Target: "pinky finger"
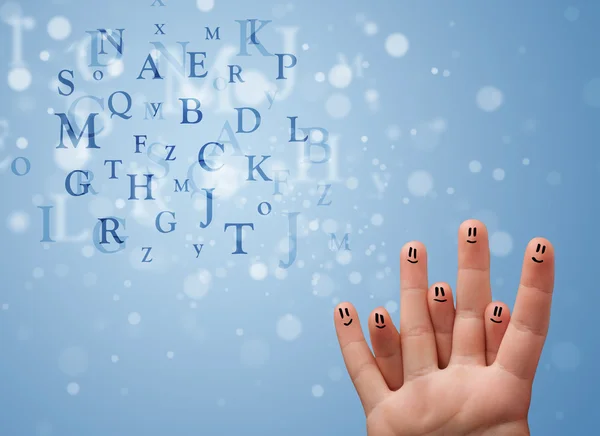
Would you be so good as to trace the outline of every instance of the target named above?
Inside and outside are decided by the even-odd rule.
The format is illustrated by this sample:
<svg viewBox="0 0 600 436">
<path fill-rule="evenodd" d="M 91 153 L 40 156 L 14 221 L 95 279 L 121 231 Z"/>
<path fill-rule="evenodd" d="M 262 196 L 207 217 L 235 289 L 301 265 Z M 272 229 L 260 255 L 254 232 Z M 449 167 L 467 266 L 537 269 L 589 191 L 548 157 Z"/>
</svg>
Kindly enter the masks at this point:
<svg viewBox="0 0 600 436">
<path fill-rule="evenodd" d="M 501 302 L 492 302 L 487 307 L 485 311 L 485 323 L 486 345 L 486 357 L 487 365 L 491 365 L 495 360 L 501 343 L 510 320 L 510 310 L 508 306 Z"/>
</svg>

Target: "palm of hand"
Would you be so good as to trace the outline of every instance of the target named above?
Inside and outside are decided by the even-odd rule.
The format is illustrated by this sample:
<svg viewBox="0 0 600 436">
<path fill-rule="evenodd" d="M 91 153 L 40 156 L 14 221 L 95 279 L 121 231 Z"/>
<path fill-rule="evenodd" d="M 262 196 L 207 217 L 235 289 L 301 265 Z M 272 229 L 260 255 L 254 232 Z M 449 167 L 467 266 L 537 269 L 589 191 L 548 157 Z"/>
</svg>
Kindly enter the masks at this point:
<svg viewBox="0 0 600 436">
<path fill-rule="evenodd" d="M 534 375 L 548 329 L 554 274 L 554 253 L 551 244 L 543 238 L 532 239 L 526 250 L 522 274 L 514 312 L 511 316 L 505 303 L 491 302 L 489 279 L 489 251 L 486 230 L 482 223 L 471 220 L 462 224 L 459 233 L 459 263 L 456 310 L 452 302 L 452 292 L 446 283 L 436 283 L 428 290 L 426 253 L 422 244 L 412 241 L 401 250 L 401 299 L 400 332 L 395 329 L 386 310 L 377 308 L 369 318 L 369 329 L 375 357 L 365 341 L 356 312 L 350 303 L 342 303 L 335 308 L 335 324 L 345 362 L 367 415 L 367 431 L 370 436 L 449 435 L 529 435 L 527 418 Z"/>
<path fill-rule="evenodd" d="M 528 434 L 527 417 L 529 402 L 529 392 L 527 384 L 495 368 L 479 368 L 456 366 L 418 378 L 406 384 L 375 407 L 367 419 L 368 434 L 377 436 L 438 434 L 443 435 L 492 434 L 509 434 L 515 436 Z"/>
</svg>

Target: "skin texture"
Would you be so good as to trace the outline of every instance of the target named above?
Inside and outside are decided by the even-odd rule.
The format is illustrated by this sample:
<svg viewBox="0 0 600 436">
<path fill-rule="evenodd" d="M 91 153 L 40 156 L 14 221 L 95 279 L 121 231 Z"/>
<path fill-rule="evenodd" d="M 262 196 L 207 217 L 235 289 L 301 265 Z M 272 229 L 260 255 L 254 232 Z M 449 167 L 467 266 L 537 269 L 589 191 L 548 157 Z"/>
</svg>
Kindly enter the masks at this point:
<svg viewBox="0 0 600 436">
<path fill-rule="evenodd" d="M 459 227 L 457 288 L 454 293 L 447 283 L 439 282 L 429 286 L 427 274 L 427 255 L 425 247 L 419 242 L 410 242 L 402 248 L 400 257 L 401 295 L 400 329 L 396 329 L 388 312 L 383 308 L 377 308 L 369 316 L 368 322 L 373 352 L 366 343 L 357 312 L 351 303 L 345 302 L 338 305 L 334 312 L 335 327 L 346 366 L 364 408 L 369 436 L 457 435 L 529 435 L 528 416 L 533 381 L 548 329 L 554 280 L 554 248 L 545 238 L 533 238 L 526 247 L 517 297 L 512 315 L 506 303 L 492 302 L 490 282 L 490 256 L 487 230 L 481 221 L 468 220 Z"/>
</svg>

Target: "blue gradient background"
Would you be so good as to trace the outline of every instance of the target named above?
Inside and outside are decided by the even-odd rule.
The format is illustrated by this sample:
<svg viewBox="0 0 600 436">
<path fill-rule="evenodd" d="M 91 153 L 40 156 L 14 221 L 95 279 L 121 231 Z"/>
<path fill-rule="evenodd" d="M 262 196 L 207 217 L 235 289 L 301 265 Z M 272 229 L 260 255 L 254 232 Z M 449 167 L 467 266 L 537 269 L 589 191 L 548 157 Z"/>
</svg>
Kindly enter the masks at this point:
<svg viewBox="0 0 600 436">
<path fill-rule="evenodd" d="M 332 309 L 338 301 L 352 300 L 363 317 L 380 304 L 398 313 L 398 252 L 403 243 L 416 238 L 428 246 L 431 281 L 456 282 L 456 230 L 463 219 L 482 218 L 492 235 L 492 282 L 494 298 L 514 305 L 523 251 L 530 238 L 543 235 L 555 243 L 557 272 L 551 327 L 534 385 L 530 421 L 533 435 L 595 434 L 599 377 L 594 363 L 598 357 L 596 267 L 598 242 L 596 201 L 600 160 L 598 154 L 600 91 L 600 2 L 586 1 L 358 1 L 306 0 L 292 3 L 217 1 L 210 12 L 201 12 L 194 1 L 166 1 L 167 8 L 150 7 L 151 1 L 23 1 L 21 15 L 34 18 L 36 27 L 23 33 L 23 63 L 32 73 L 32 84 L 20 93 L 7 86 L 14 42 L 9 25 L 0 24 L 0 118 L 7 121 L 0 161 L 24 155 L 31 161 L 31 173 L 17 178 L 4 164 L 1 170 L 0 401 L 0 434 L 9 436 L 232 435 L 365 435 L 363 410 L 343 367 L 332 323 Z M 330 207 L 317 207 L 316 179 L 328 173 L 312 167 L 314 182 L 295 182 L 293 191 L 276 200 L 271 182 L 240 183 L 215 205 L 215 221 L 205 230 L 197 227 L 204 214 L 186 194 L 172 194 L 172 177 L 185 178 L 186 159 L 194 159 L 200 145 L 216 139 L 225 119 L 235 122 L 235 114 L 207 108 L 201 124 L 182 127 L 178 113 L 166 113 L 164 121 L 143 121 L 143 100 L 163 101 L 164 83 L 135 80 L 153 41 L 190 41 L 188 50 L 207 51 L 209 71 L 216 52 L 226 44 L 238 47 L 238 19 L 274 19 L 259 36 L 269 51 L 282 51 L 282 37 L 274 28 L 297 28 L 291 45 L 299 60 L 286 86 L 290 93 L 269 110 L 265 100 L 255 106 L 264 117 L 259 131 L 238 138 L 245 153 L 270 154 L 294 173 L 298 147 L 288 143 L 288 116 L 299 116 L 299 126 L 322 126 L 339 139 L 339 176 L 332 186 Z M 73 99 L 56 93 L 56 75 L 63 68 L 76 70 L 76 92 L 107 98 L 115 90 L 131 92 L 135 102 L 132 120 L 112 119 L 110 133 L 98 139 L 101 149 L 92 151 L 80 168 L 94 170 L 98 195 L 66 199 L 66 224 L 69 237 L 92 229 L 100 213 L 127 218 L 127 250 L 109 256 L 92 250 L 91 238 L 41 245 L 41 205 L 54 205 L 53 195 L 64 195 L 65 165 L 57 165 L 58 118 L 48 114 L 48 108 L 64 113 Z M 178 145 L 178 164 L 171 167 L 163 193 L 165 208 L 146 204 L 149 220 L 133 216 L 134 201 L 117 210 L 115 200 L 128 197 L 128 180 L 124 174 L 132 163 L 162 171 L 144 155 L 133 155 L 134 133 Z M 98 83 L 84 80 L 73 43 L 86 40 L 86 29 L 125 28 L 124 73 Z M 286 211 L 299 211 L 298 261 L 285 273 L 276 268 L 287 233 Z M 233 232 L 223 233 L 223 222 L 255 222 L 244 241 L 247 256 L 232 256 Z M 274 84 L 276 61 L 254 53 L 250 58 L 232 58 L 233 62 L 258 71 Z M 484 85 L 501 90 L 503 102 L 494 112 L 481 111 L 475 96 Z M 349 225 L 352 257 L 329 251 L 327 229 L 334 228 L 340 237 Z M 328 71 L 346 59 L 354 75 L 348 87 L 337 89 L 327 81 Z M 161 235 L 151 225 L 159 210 L 175 210 L 178 223 L 174 233 Z M 411 42 L 405 57 L 393 58 L 385 51 L 385 38 L 398 31 Z M 68 38 L 57 42 L 48 35 L 47 24 L 54 16 L 66 16 L 73 28 Z M 353 105 L 345 117 L 333 118 L 325 105 L 333 94 L 344 94 Z M 186 279 L 201 270 L 210 272 L 211 282 L 197 285 L 204 295 L 186 294 Z M 109 181 L 103 159 L 124 159 L 119 181 Z M 204 26 L 221 27 L 221 41 L 204 41 Z M 249 270 L 257 262 L 267 265 L 268 277 L 255 281 Z M 154 260 L 150 265 L 141 265 L 141 247 L 152 245 Z M 269 200 L 274 210 L 267 218 L 256 214 L 256 204 Z M 410 176 L 425 170 L 434 181 L 430 189 Z M 191 244 L 200 238 L 207 245 L 197 260 Z M 353 63 L 359 53 L 368 64 L 359 75 Z M 167 23 L 165 36 L 154 36 L 154 23 Z M 470 172 L 470 161 L 481 162 L 481 172 Z M 493 169 L 504 169 L 504 180 L 494 180 Z M 128 322 L 133 311 L 142 316 L 138 325 Z M 24 151 L 16 147 L 19 136 L 29 141 Z M 381 225 L 371 224 L 375 213 L 384 217 Z M 80 388 L 75 396 L 67 391 L 74 382 Z M 39 60 L 42 49 L 50 53 L 49 61 Z M 326 73 L 323 84 L 315 80 L 316 72 Z M 388 184 L 378 190 L 373 175 Z M 297 335 L 291 342 L 280 338 L 281 334 Z M 243 171 L 245 162 L 231 158 Z M 243 105 L 232 93 L 232 104 Z"/>
</svg>

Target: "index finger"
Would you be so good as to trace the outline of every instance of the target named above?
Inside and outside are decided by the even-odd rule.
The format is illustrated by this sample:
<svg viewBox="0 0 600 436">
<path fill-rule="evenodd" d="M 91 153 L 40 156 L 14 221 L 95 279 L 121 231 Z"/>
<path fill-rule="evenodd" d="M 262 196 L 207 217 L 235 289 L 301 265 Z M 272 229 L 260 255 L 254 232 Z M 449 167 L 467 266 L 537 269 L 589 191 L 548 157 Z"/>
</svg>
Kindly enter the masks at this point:
<svg viewBox="0 0 600 436">
<path fill-rule="evenodd" d="M 543 238 L 534 238 L 528 245 L 525 252 L 521 279 L 514 310 L 511 319 L 497 355 L 496 363 L 519 378 L 533 381 L 538 363 L 547 334 L 549 325 L 551 304 L 554 282 L 554 249 L 549 241 Z"/>
</svg>

